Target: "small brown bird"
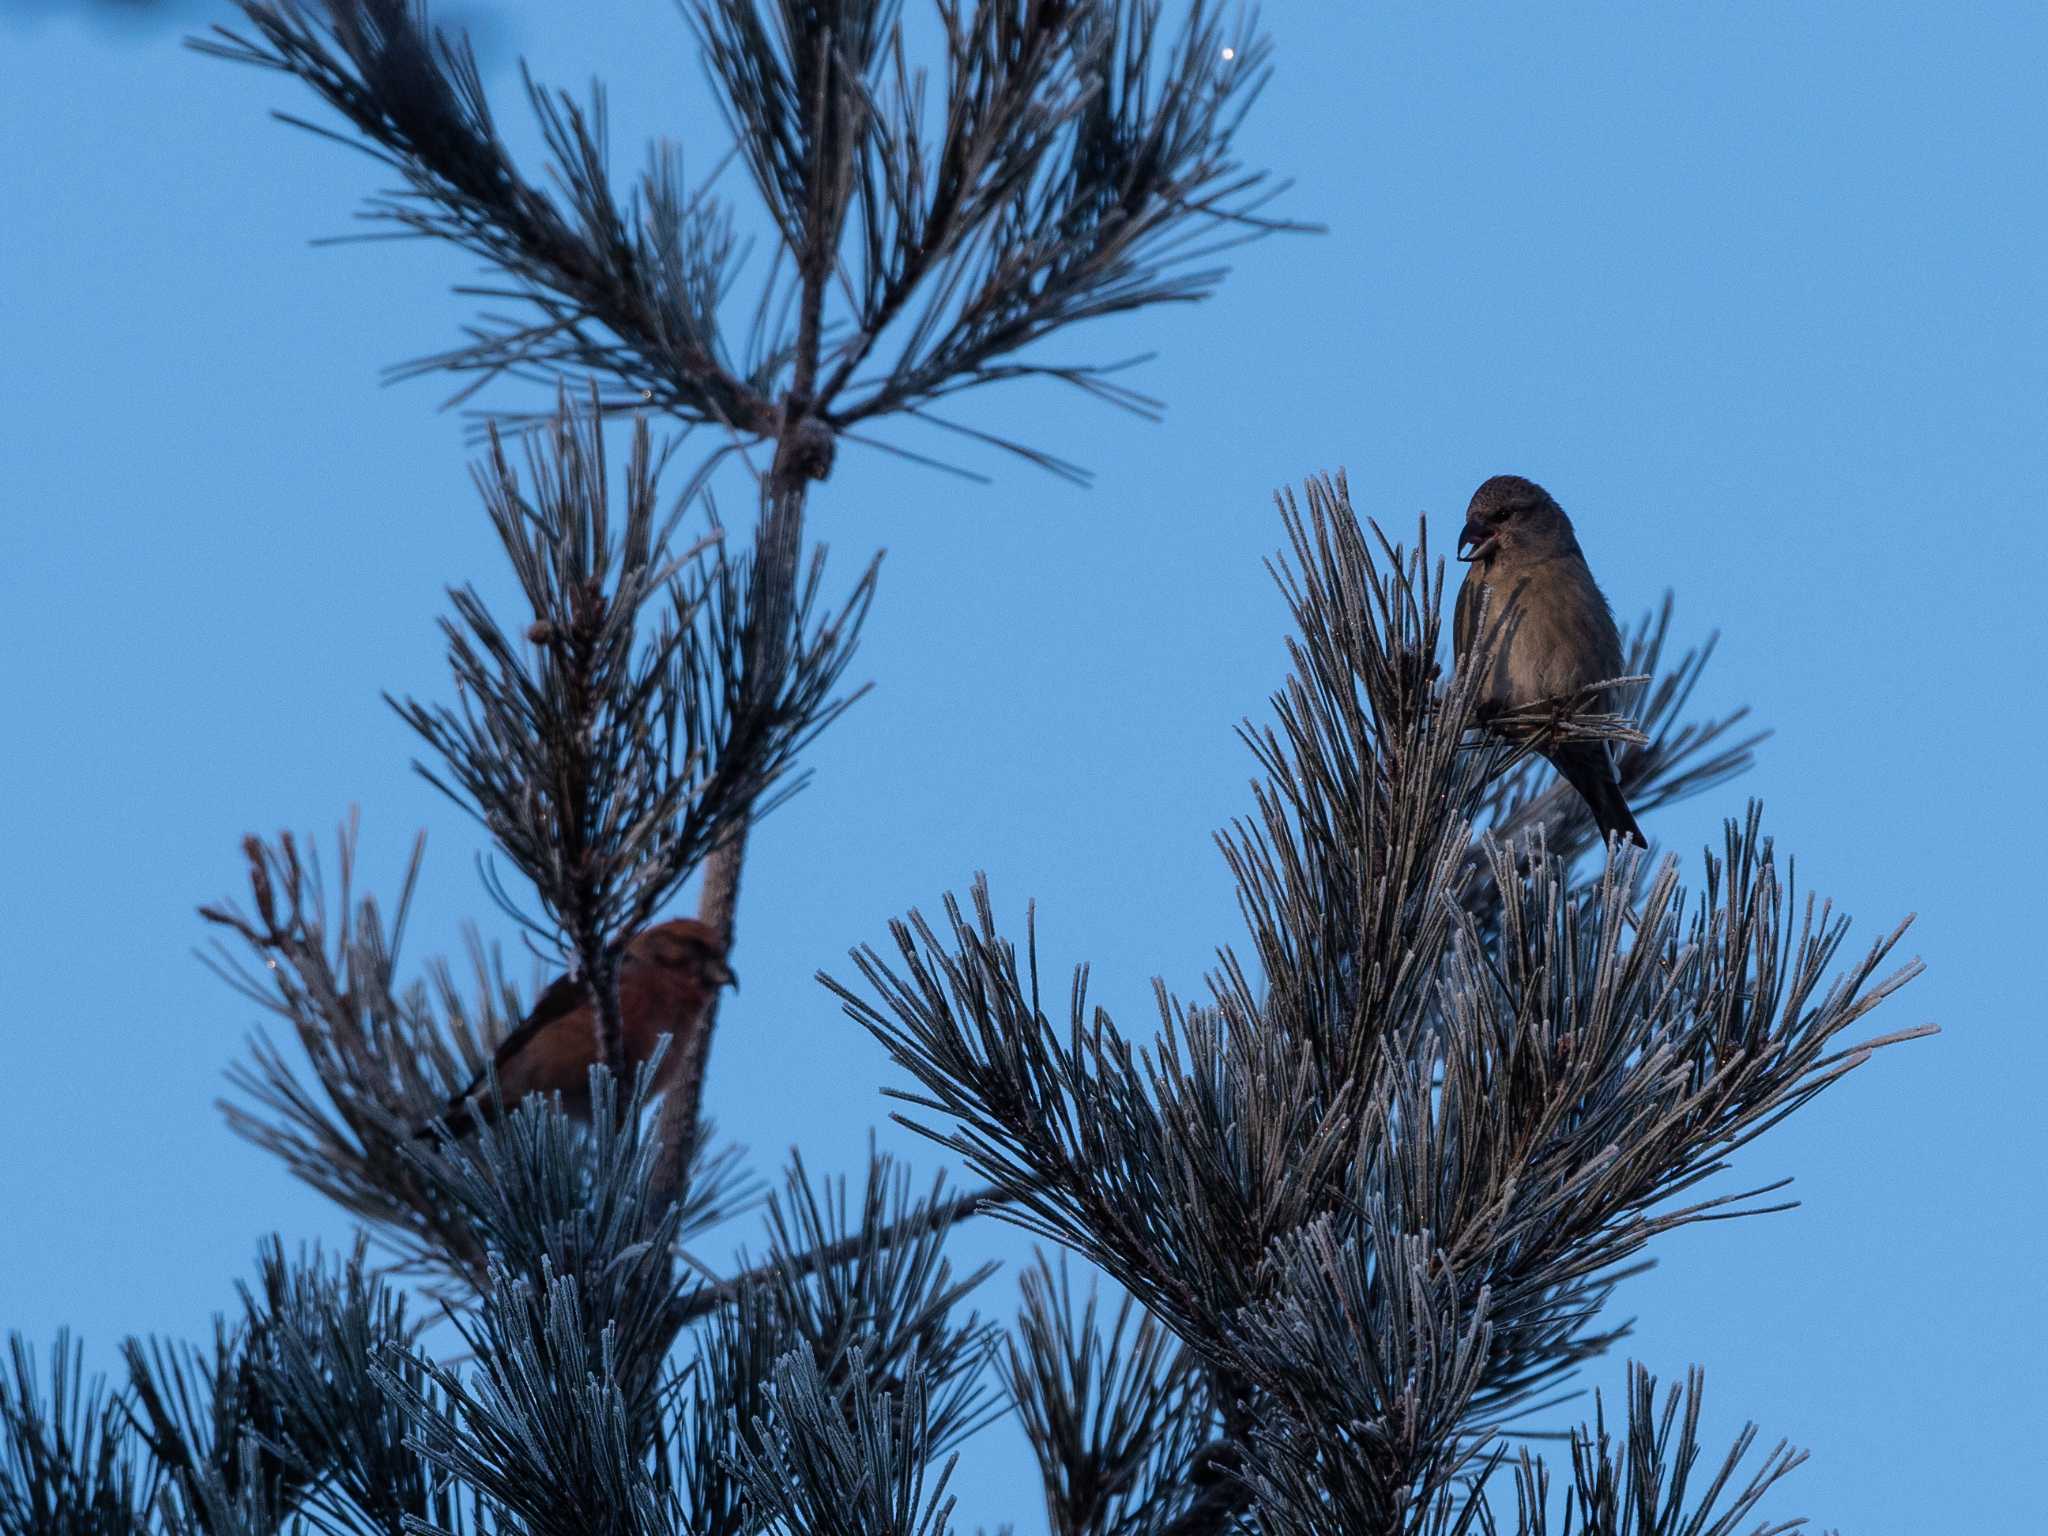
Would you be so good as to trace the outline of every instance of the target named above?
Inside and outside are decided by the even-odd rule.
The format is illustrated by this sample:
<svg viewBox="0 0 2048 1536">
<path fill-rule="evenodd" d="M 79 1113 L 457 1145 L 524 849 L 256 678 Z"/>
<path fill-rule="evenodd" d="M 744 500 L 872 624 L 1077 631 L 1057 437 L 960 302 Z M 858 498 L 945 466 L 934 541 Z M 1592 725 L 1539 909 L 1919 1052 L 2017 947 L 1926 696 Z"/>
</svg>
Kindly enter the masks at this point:
<svg viewBox="0 0 2048 1536">
<path fill-rule="evenodd" d="M 1461 670 L 1482 639 L 1493 645 L 1490 669 L 1478 688 L 1481 718 L 1545 701 L 1571 702 L 1591 684 L 1622 675 L 1621 639 L 1608 604 L 1592 576 L 1565 512 L 1541 486 L 1519 476 L 1500 475 L 1483 482 L 1471 499 L 1458 547 L 1460 559 L 1469 563 L 1454 614 L 1454 647 Z M 1551 744 L 1543 753 L 1586 802 L 1604 837 L 1618 834 L 1647 847 L 1623 795 L 1608 744 L 1597 740 Z M 1614 702 L 1603 695 L 1595 707 L 1612 712 Z"/>
<path fill-rule="evenodd" d="M 647 1060 L 662 1037 L 674 1036 L 651 1089 L 659 1093 L 672 1086 L 683 1065 L 686 1043 L 702 1025 L 707 1008 L 719 987 L 738 982 L 725 960 L 725 945 L 714 930 L 691 918 L 651 925 L 629 940 L 619 958 L 618 987 L 624 1062 L 630 1073 Z M 589 1068 L 598 1061 L 595 1000 L 581 978 L 563 975 L 544 990 L 523 1022 L 499 1046 L 493 1058 L 499 1095 L 507 1110 L 532 1092 L 560 1092 L 566 1111 L 586 1121 L 590 1114 Z M 449 1103 L 446 1113 L 418 1134 L 467 1135 L 478 1119 L 493 1120 L 498 1110 L 489 1100 L 487 1075 L 481 1073 Z"/>
</svg>

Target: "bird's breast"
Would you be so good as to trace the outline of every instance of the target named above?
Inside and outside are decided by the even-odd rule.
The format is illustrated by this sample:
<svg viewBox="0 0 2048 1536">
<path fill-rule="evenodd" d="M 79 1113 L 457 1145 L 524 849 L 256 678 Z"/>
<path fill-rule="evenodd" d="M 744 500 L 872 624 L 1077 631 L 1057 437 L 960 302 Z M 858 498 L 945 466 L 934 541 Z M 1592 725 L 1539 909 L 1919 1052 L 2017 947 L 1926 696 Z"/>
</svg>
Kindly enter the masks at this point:
<svg viewBox="0 0 2048 1536">
<path fill-rule="evenodd" d="M 1592 683 L 1617 676 L 1620 670 L 1620 643 L 1607 604 L 1581 560 L 1552 559 L 1525 570 L 1488 572 L 1483 610 L 1488 625 L 1501 625 L 1501 638 L 1484 694 L 1484 702 L 1510 708 L 1578 692 Z"/>
</svg>

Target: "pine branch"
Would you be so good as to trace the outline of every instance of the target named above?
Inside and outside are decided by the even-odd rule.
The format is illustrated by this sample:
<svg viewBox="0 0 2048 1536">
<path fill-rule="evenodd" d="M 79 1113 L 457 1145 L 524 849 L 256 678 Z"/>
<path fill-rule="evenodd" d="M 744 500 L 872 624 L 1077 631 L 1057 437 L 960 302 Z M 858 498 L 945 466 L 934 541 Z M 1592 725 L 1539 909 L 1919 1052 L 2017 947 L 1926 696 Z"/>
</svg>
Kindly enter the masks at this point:
<svg viewBox="0 0 2048 1536">
<path fill-rule="evenodd" d="M 728 1278 L 714 1280 L 695 1291 L 680 1310 L 681 1322 L 690 1323 L 743 1299 L 770 1280 L 789 1276 L 800 1277 L 846 1262 L 875 1247 L 889 1247 L 944 1230 L 961 1221 L 986 1213 L 1004 1198 L 994 1189 L 984 1189 L 933 1204 L 875 1234 L 863 1232 L 824 1242 L 820 1246 L 754 1266 Z"/>
<path fill-rule="evenodd" d="M 248 33 L 219 28 L 201 51 L 297 77 L 342 118 L 350 141 L 399 172 L 402 185 L 367 208 L 369 221 L 456 246 L 496 267 L 502 280 L 466 291 L 526 307 L 534 319 L 486 315 L 463 347 L 419 360 L 400 373 L 446 369 L 469 379 L 458 399 L 500 375 L 592 389 L 593 415 L 643 406 L 773 445 L 748 625 L 717 659 L 731 698 L 750 703 L 782 697 L 784 668 L 844 662 L 808 654 L 778 620 L 800 609 L 807 485 L 830 474 L 838 435 L 869 416 L 915 414 L 958 390 L 1020 377 L 1056 377 L 1147 413 L 1156 403 L 1108 378 L 1120 365 L 1047 365 L 1017 353 L 1081 320 L 1205 296 L 1222 275 L 1191 235 L 1215 225 L 1243 238 L 1287 227 L 1256 212 L 1274 188 L 1235 158 L 1231 140 L 1266 74 L 1267 46 L 1249 15 L 1233 26 L 1200 0 L 1170 40 L 1156 0 L 944 6 L 948 92 L 933 138 L 893 5 L 867 0 L 769 6 L 750 0 L 696 0 L 689 12 L 737 149 L 780 236 L 744 370 L 727 362 L 719 315 L 735 269 L 729 217 L 707 192 L 684 193 L 677 156 L 660 150 L 637 192 L 622 201 L 611 189 L 601 95 L 587 109 L 526 79 L 560 198 L 521 176 L 504 146 L 468 45 L 435 32 L 402 0 L 334 0 L 315 13 L 295 0 L 243 0 Z M 708 853 L 702 913 L 731 943 L 748 826 L 767 806 L 770 773 L 707 782 L 689 803 L 648 804 L 652 780 L 628 781 L 670 841 L 649 855 L 589 816 L 616 803 L 618 740 L 604 739 L 634 629 L 633 528 L 651 479 L 643 442 L 629 471 L 628 550 L 613 589 L 601 538 L 562 541 L 572 515 L 602 514 L 602 451 L 595 427 L 575 432 L 556 421 L 553 502 L 527 507 L 497 445 L 483 485 L 532 602 L 553 674 L 530 675 L 473 594 L 459 594 L 451 642 L 464 712 L 401 706 L 448 765 L 434 780 L 475 810 L 525 876 L 596 994 L 600 1060 L 619 1058 L 617 882 L 644 865 L 642 916 Z M 656 1192 L 671 1196 L 695 1151 L 715 1000 L 664 1109 Z M 879 340 L 922 303 L 888 375 L 869 385 L 855 378 Z M 792 272 L 794 331 L 768 323 L 784 261 Z M 1061 474 L 1078 471 L 1003 434 L 978 434 Z M 688 694 L 663 697 L 667 730 L 694 725 Z M 848 270 L 848 324 L 834 327 L 833 287 Z M 693 628 L 679 601 L 674 632 Z"/>
<path fill-rule="evenodd" d="M 133 1423 L 165 1477 L 166 1494 L 159 1502 L 175 1529 L 225 1536 L 276 1530 L 305 1494 L 308 1475 L 285 1447 L 286 1412 L 259 1365 L 269 1343 L 268 1319 L 258 1316 L 235 1322 L 216 1315 L 211 1350 L 157 1340 L 126 1339 L 122 1350 L 135 1403 Z"/>
<path fill-rule="evenodd" d="M 1473 840 L 1501 759 L 1463 749 L 1473 716 L 1469 680 L 1440 681 L 1442 568 L 1366 533 L 1337 483 L 1312 486 L 1306 517 L 1289 510 L 1295 560 L 1279 574 L 1302 631 L 1274 730 L 1247 733 L 1266 775 L 1258 820 L 1226 841 L 1267 984 L 1225 951 L 1205 1006 L 1183 1006 L 1160 989 L 1158 1033 L 1142 1048 L 1089 1000 L 1082 966 L 1056 1022 L 1043 996 L 1031 917 L 1021 947 L 1001 936 L 985 881 L 938 926 L 915 914 L 893 926 L 895 956 L 855 952 L 864 991 L 832 983 L 844 1005 L 917 1081 L 906 1123 L 941 1142 L 1011 1199 L 1007 1217 L 1101 1265 L 1210 1366 L 1240 1381 L 1259 1406 L 1232 1480 L 1257 1492 L 1262 1522 L 1286 1502 L 1346 1529 L 1446 1530 L 1466 1518 L 1459 1490 L 1486 1462 L 1486 1447 L 1580 1363 L 1627 1332 L 1601 1319 L 1606 1301 L 1652 1240 L 1681 1226 L 1781 1207 L 1756 1202 L 1778 1186 L 1703 1199 L 1692 1192 L 1752 1140 L 1909 1030 L 1843 1047 L 1864 1016 L 1918 972 L 1917 961 L 1886 972 L 1904 927 L 1845 957 L 1846 922 L 1808 897 L 1803 910 L 1752 807 L 1688 899 L 1670 861 L 1652 873 L 1625 852 L 1589 875 L 1542 845 Z M 1477 856 L 1496 895 L 1465 909 L 1463 869 Z M 1221 1513 L 1240 1497 L 1218 1494 L 1198 1502 Z"/>
<path fill-rule="evenodd" d="M 512 1526 L 539 1536 L 588 1536 L 592 1533 L 654 1532 L 682 1536 L 685 1529 L 672 1494 L 658 1484 L 644 1456 L 645 1430 L 633 1407 L 634 1388 L 621 1378 L 630 1368 L 618 1330 L 603 1321 L 602 1304 L 587 1295 L 575 1276 L 546 1274 L 537 1282 L 495 1266 L 477 1321 L 463 1331 L 479 1370 L 468 1379 L 416 1354 L 379 1374 L 380 1382 L 412 1425 L 410 1445 L 438 1475 L 475 1490 L 496 1517 L 492 1529 Z M 461 1536 L 462 1526 L 450 1520 L 409 1524 L 409 1532 Z"/>
<path fill-rule="evenodd" d="M 248 1058 L 227 1073 L 241 1100 L 221 1103 L 231 1130 L 279 1158 L 294 1175 L 368 1223 L 406 1271 L 443 1276 L 470 1292 L 484 1281 L 482 1239 L 420 1172 L 410 1150 L 417 1129 L 479 1072 L 524 1011 L 496 956 L 470 934 L 471 987 L 466 995 L 445 964 L 433 964 L 425 982 L 400 985 L 397 962 L 424 849 L 418 839 L 406 867 L 394 918 L 387 926 L 374 896 L 354 900 L 358 829 L 353 814 L 337 838 L 339 879 L 331 897 L 316 852 L 286 832 L 272 846 L 252 837 L 244 841 L 253 912 L 231 904 L 201 908 L 201 915 L 242 941 L 246 959 L 218 941 L 206 961 L 235 991 L 285 1022 L 305 1053 L 310 1082 L 271 1038 L 252 1036 Z"/>
<path fill-rule="evenodd" d="M 289 117 L 285 120 L 364 149 L 400 175 L 402 186 L 369 202 L 366 220 L 454 246 L 496 268 L 511 285 L 507 295 L 540 312 L 539 324 L 487 320 L 470 332 L 470 345 L 405 365 L 400 376 L 443 370 L 473 377 L 463 396 L 500 375 L 535 374 L 556 388 L 594 377 L 616 382 L 624 394 L 607 409 L 656 407 L 685 420 L 761 436 L 774 431 L 770 399 L 727 364 L 715 322 L 735 254 L 728 216 L 706 193 L 684 193 L 675 154 L 658 151 L 639 190 L 622 203 L 610 188 L 602 94 L 587 108 L 526 78 L 526 94 L 552 158 L 546 178 L 562 188 L 563 203 L 520 174 L 498 131 L 467 40 L 430 32 L 408 0 L 321 0 L 321 20 L 297 0 L 243 0 L 248 34 L 221 27 L 193 45 L 202 53 L 283 72 L 302 81 L 348 125 L 341 134 Z"/>
<path fill-rule="evenodd" d="M 808 1352 L 796 1351 L 776 1362 L 774 1385 L 777 1419 L 769 1434 L 741 1449 L 740 1466 L 750 1507 L 761 1517 L 789 1531 L 835 1531 L 851 1536 L 951 1536 L 950 1518 L 956 1501 L 946 1492 L 957 1458 L 949 1458 L 933 1478 L 929 1470 L 934 1454 L 921 1373 L 914 1368 L 899 1386 L 894 1378 L 878 1379 L 859 1348 L 848 1351 L 849 1382 L 827 1381 Z"/>
<path fill-rule="evenodd" d="M 442 762 L 419 771 L 479 819 L 535 890 L 548 920 L 528 927 L 567 933 L 574 953 L 601 983 L 624 940 L 651 918 L 734 828 L 785 795 L 796 755 L 851 702 L 835 696 L 873 589 L 872 566 L 840 613 L 819 619 L 817 562 L 801 604 L 766 595 L 744 560 L 726 560 L 715 534 L 678 554 L 669 547 L 675 519 L 657 522 L 656 466 L 644 423 L 635 433 L 622 526 L 613 534 L 602 436 L 593 415 L 574 416 L 565 403 L 546 447 L 530 454 L 530 500 L 499 445 L 478 477 L 491 520 L 519 578 L 531 621 L 502 622 L 469 587 L 451 593 L 457 617 L 444 622 L 459 705 L 392 702 Z"/>
<path fill-rule="evenodd" d="M 815 1184 L 796 1159 L 768 1216 L 769 1261 L 705 1298 L 715 1307 L 701 1330 L 671 1436 L 680 1454 L 679 1485 L 695 1536 L 742 1536 L 796 1491 L 770 1492 L 778 1471 L 802 1463 L 811 1481 L 802 1495 L 842 1509 L 846 1517 L 795 1529 L 870 1529 L 877 1497 L 895 1497 L 906 1530 L 927 1467 L 987 1422 L 997 1406 L 979 1383 L 993 1331 L 976 1316 L 955 1317 L 959 1305 L 994 1266 L 957 1278 L 942 1255 L 943 1238 L 963 1201 L 945 1199 L 940 1183 L 914 1199 L 907 1173 L 873 1154 L 857 1210 L 848 1208 L 846 1180 Z"/>
<path fill-rule="evenodd" d="M 1050 1527 L 1055 1536 L 1117 1536 L 1136 1530 L 1191 1528 L 1208 1494 L 1193 1489 L 1192 1480 L 1220 1424 L 1201 1364 L 1125 1297 L 1107 1328 L 1098 1322 L 1096 1297 L 1091 1293 L 1078 1313 L 1064 1260 L 1056 1272 L 1041 1254 L 1037 1267 L 1024 1274 L 1024 1309 L 1005 1356 L 1004 1377 L 1042 1472 Z"/>
<path fill-rule="evenodd" d="M 248 1354 L 249 1367 L 278 1411 L 278 1430 L 263 1448 L 281 1458 L 304 1489 L 302 1507 L 318 1520 L 392 1536 L 407 1536 L 413 1522 L 452 1519 L 458 1495 L 445 1480 L 434 1479 L 407 1442 L 412 1422 L 380 1383 L 380 1374 L 395 1367 L 410 1386 L 425 1387 L 419 1373 L 397 1354 L 413 1343 L 419 1328 L 407 1318 L 404 1300 L 368 1272 L 361 1241 L 346 1264 L 327 1265 L 316 1250 L 292 1262 L 274 1238 L 260 1250 L 258 1286 L 241 1290 L 246 1326 L 263 1347 Z"/>
<path fill-rule="evenodd" d="M 32 1347 L 17 1333 L 8 1333 L 8 1374 L 0 1379 L 0 1534 L 22 1536 L 142 1536 L 149 1528 L 146 1512 L 155 1499 L 162 1466 L 141 1452 L 140 1437 L 133 1434 L 126 1404 L 108 1390 L 103 1378 L 83 1374 L 83 1344 L 60 1330 L 51 1354 L 47 1390 Z"/>
<path fill-rule="evenodd" d="M 545 177 L 523 177 L 504 145 L 468 43 L 429 29 L 404 0 L 323 0 L 318 13 L 295 0 L 239 0 L 249 30 L 217 28 L 199 51 L 297 77 L 343 120 L 339 131 L 287 116 L 284 120 L 364 150 L 399 174 L 401 186 L 369 201 L 366 221 L 454 246 L 489 263 L 501 280 L 460 290 L 531 312 L 482 314 L 462 345 L 403 365 L 401 378 L 446 370 L 466 379 L 456 401 L 503 377 L 561 387 L 601 381 L 604 413 L 652 409 L 782 448 L 799 420 L 814 419 L 835 436 L 868 419 L 921 412 L 947 395 L 1019 377 L 1055 378 L 1149 415 L 1157 404 L 1111 378 L 1122 364 L 1050 364 L 1019 354 L 1086 320 L 1206 297 L 1222 279 L 1219 252 L 1270 233 L 1316 228 L 1263 212 L 1285 187 L 1237 158 L 1234 136 L 1271 71 L 1256 17 L 1197 0 L 1169 31 L 1159 0 L 978 0 L 970 10 L 944 4 L 946 94 L 933 125 L 892 4 L 863 0 L 769 6 L 754 0 L 694 0 L 688 8 L 727 127 L 779 238 L 743 365 L 728 359 L 721 322 L 739 267 L 730 214 L 706 189 L 684 190 L 679 155 L 662 145 L 628 197 L 611 188 L 602 93 L 585 106 L 526 77 L 525 93 L 550 154 Z M 769 320 L 787 262 L 793 326 Z M 873 379 L 861 369 L 890 337 L 894 359 Z M 1003 447 L 1045 457 L 1000 434 Z"/>
<path fill-rule="evenodd" d="M 1690 1483 L 1701 1452 L 1698 1436 L 1704 1373 L 1690 1368 L 1683 1389 L 1674 1384 L 1660 1407 L 1654 1379 L 1638 1363 L 1630 1362 L 1625 1395 L 1625 1421 L 1618 1444 L 1610 1438 L 1603 1406 L 1596 1395 L 1594 1423 L 1574 1430 L 1571 1439 L 1572 1479 L 1559 1527 L 1559 1536 L 1734 1536 L 1776 1484 L 1805 1461 L 1808 1455 L 1781 1442 L 1768 1452 L 1746 1483 L 1737 1484 L 1738 1470 L 1756 1441 L 1756 1427 L 1747 1424 L 1703 1491 L 1694 1496 Z M 1550 1536 L 1552 1508 L 1548 1470 L 1525 1451 L 1513 1467 L 1521 1536 Z M 1804 1518 L 1757 1524 L 1749 1536 L 1783 1536 L 1806 1525 Z"/>
</svg>

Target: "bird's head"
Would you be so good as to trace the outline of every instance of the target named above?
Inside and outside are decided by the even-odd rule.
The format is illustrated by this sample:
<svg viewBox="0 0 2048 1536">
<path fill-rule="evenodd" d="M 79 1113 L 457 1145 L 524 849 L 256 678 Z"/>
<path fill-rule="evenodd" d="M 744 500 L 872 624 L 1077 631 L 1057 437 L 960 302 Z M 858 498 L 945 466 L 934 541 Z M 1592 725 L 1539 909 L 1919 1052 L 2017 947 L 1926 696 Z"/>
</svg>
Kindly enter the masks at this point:
<svg viewBox="0 0 2048 1536">
<path fill-rule="evenodd" d="M 1461 561 L 1487 563 L 1504 553 L 1538 555 L 1577 549 L 1569 519 L 1548 492 L 1534 482 L 1519 476 L 1499 475 L 1486 480 L 1472 496 L 1458 544 L 1458 557 Z"/>
<path fill-rule="evenodd" d="M 625 953 L 629 959 L 703 977 L 708 990 L 728 985 L 738 987 L 738 978 L 726 961 L 726 945 L 716 930 L 694 919 L 677 919 L 651 926 L 632 938 Z"/>
</svg>

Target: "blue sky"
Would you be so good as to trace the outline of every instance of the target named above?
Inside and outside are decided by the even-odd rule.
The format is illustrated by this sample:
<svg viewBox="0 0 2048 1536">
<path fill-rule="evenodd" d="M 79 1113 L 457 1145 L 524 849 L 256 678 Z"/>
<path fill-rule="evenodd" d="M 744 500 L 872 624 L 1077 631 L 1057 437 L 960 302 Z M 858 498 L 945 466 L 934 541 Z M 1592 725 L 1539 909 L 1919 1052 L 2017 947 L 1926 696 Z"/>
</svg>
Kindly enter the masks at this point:
<svg viewBox="0 0 2048 1536">
<path fill-rule="evenodd" d="M 843 564 L 890 551 L 858 669 L 879 686 L 813 753 L 816 783 L 761 831 L 742 913 L 745 992 L 718 1039 L 710 1096 L 722 1126 L 771 1166 L 797 1140 L 814 1168 L 855 1166 L 888 1069 L 809 977 L 985 867 L 1008 914 L 1036 897 L 1047 959 L 1092 961 L 1099 996 L 1138 1029 L 1154 973 L 1188 992 L 1238 923 L 1211 831 L 1245 808 L 1249 762 L 1231 729 L 1282 677 L 1283 619 L 1259 561 L 1281 542 L 1272 491 L 1341 465 L 1362 509 L 1401 525 L 1454 518 L 1486 474 L 1525 472 L 1556 492 L 1624 617 L 1675 587 L 1682 635 L 1724 631 L 1702 707 L 1748 702 L 1776 733 L 1748 780 L 1655 817 L 1650 833 L 1688 863 L 1753 793 L 1802 880 L 1856 915 L 1861 938 L 1919 912 L 1908 948 L 1931 967 L 1874 1025 L 1940 1021 L 1945 1034 L 1883 1057 L 1740 1157 L 1751 1183 L 1794 1173 L 1799 1212 L 1679 1234 L 1617 1303 L 1640 1318 L 1632 1352 L 1666 1377 L 1702 1363 L 1721 1443 L 1745 1417 L 1815 1453 L 1767 1508 L 1852 1530 L 2012 1529 L 2038 1457 L 2045 971 L 2024 860 L 2041 849 L 2032 657 L 2045 633 L 2027 573 L 2048 557 L 2039 465 L 2048 395 L 2048 215 L 2040 198 L 2048 12 L 2033 4 L 1269 5 L 1279 72 L 1247 131 L 1248 156 L 1297 178 L 1285 207 L 1331 232 L 1251 248 L 1218 299 L 1062 341 L 1063 356 L 1160 350 L 1141 383 L 1171 406 L 1154 427 L 1045 389 L 990 397 L 981 408 L 1099 472 L 1088 492 L 999 461 L 982 489 L 850 448 L 814 506 Z M 16 1010 L 0 1051 L 13 1109 L 0 1123 L 0 1320 L 42 1340 L 68 1322 L 102 1364 L 125 1332 L 201 1333 L 268 1232 L 341 1242 L 346 1223 L 223 1129 L 211 1102 L 254 1014 L 195 963 L 196 903 L 232 892 L 245 830 L 327 830 L 360 802 L 369 875 L 389 882 L 417 826 L 431 839 L 412 953 L 452 949 L 463 917 L 494 920 L 472 872 L 477 833 L 408 771 L 412 745 L 377 693 L 443 691 L 433 622 L 452 579 L 505 587 L 436 383 L 378 389 L 377 369 L 453 338 L 468 264 L 432 247 L 314 248 L 377 183 L 373 165 L 264 117 L 310 106 L 286 81 L 195 57 L 175 45 L 207 6 L 1 6 L 0 553 L 9 622 L 0 958 Z M 609 82 L 620 164 L 661 133 L 707 167 L 724 145 L 685 31 L 666 4 L 594 1 L 495 12 L 493 84 L 523 51 L 547 80 Z M 957 1482 L 966 1520 L 1039 1527 L 1018 1435 L 1000 1427 L 973 1448 Z M 958 1252 L 1018 1259 L 1025 1245 L 998 1228 L 964 1233 Z M 1584 1378 L 1618 1385 L 1619 1357 Z"/>
</svg>

